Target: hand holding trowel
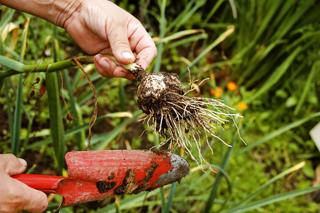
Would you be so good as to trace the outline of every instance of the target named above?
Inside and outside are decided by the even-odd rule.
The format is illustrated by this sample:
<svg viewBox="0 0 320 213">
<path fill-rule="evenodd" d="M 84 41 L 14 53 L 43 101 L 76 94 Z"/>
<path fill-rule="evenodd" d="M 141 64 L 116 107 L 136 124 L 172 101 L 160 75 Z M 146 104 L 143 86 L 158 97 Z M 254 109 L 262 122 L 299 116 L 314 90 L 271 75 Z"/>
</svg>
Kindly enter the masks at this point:
<svg viewBox="0 0 320 213">
<path fill-rule="evenodd" d="M 55 193 L 63 196 L 63 205 L 65 206 L 102 199 L 108 196 L 125 194 L 138 193 L 142 191 L 149 191 L 173 182 L 178 181 L 188 173 L 189 169 L 188 163 L 183 159 L 175 154 L 163 153 L 158 153 L 150 151 L 134 150 L 107 150 L 105 151 L 76 151 L 67 153 L 65 158 L 68 169 L 68 177 L 33 174 L 23 174 L 12 176 L 16 179 L 35 189 L 48 193 Z"/>
</svg>

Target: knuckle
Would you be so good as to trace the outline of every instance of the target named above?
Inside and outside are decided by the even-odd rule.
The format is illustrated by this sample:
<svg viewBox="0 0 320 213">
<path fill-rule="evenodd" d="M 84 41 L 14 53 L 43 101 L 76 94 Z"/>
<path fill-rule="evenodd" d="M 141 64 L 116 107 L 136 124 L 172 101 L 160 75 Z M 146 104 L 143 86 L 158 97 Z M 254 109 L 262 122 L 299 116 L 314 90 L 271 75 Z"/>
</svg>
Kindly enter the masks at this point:
<svg viewBox="0 0 320 213">
<path fill-rule="evenodd" d="M 107 24 L 106 25 L 107 31 L 109 35 L 110 36 L 114 35 L 118 35 L 122 33 L 123 29 L 125 29 L 126 26 L 124 21 L 118 20 L 116 20 L 111 17 L 106 20 Z"/>
<path fill-rule="evenodd" d="M 5 154 L 5 157 L 4 155 L 2 161 L 1 159 L 0 169 L 6 173 L 10 174 L 14 171 L 20 171 L 24 167 L 15 155 L 11 154 Z"/>
<path fill-rule="evenodd" d="M 0 169 L 4 171 L 4 172 L 8 172 L 7 171 L 12 163 L 16 161 L 16 157 L 12 154 L 3 154 L 1 155 L 0 156 Z"/>
<path fill-rule="evenodd" d="M 11 153 L 7 154 L 4 154 L 4 158 L 8 161 L 15 160 L 17 159 L 16 156 Z"/>
<path fill-rule="evenodd" d="M 110 38 L 116 40 L 116 38 L 121 37 L 127 36 L 127 25 L 128 21 L 126 20 L 121 20 L 123 19 L 117 20 L 111 18 L 107 20 L 106 30 L 108 38 Z"/>
<path fill-rule="evenodd" d="M 21 190 L 16 187 L 9 187 L 7 192 L 8 194 L 8 199 L 9 205 L 17 210 L 22 210 L 25 204 L 25 199 L 23 198 Z"/>
<path fill-rule="evenodd" d="M 0 212 L 3 213 L 15 213 L 19 212 L 17 209 L 11 206 L 7 205 L 3 206 L 0 206 Z"/>
<path fill-rule="evenodd" d="M 112 44 L 115 46 L 117 47 L 115 48 L 122 48 L 120 47 L 127 48 L 128 46 L 128 42 L 124 40 L 117 40 Z"/>
<path fill-rule="evenodd" d="M 6 154 L 5 159 L 6 159 L 6 163 L 9 164 L 14 164 L 14 165 L 18 163 L 19 163 L 18 159 L 15 155 L 11 154 Z"/>
<path fill-rule="evenodd" d="M 141 25 L 141 23 L 137 18 L 133 17 L 131 17 L 130 19 L 129 17 L 128 23 L 130 24 L 137 25 Z"/>
</svg>

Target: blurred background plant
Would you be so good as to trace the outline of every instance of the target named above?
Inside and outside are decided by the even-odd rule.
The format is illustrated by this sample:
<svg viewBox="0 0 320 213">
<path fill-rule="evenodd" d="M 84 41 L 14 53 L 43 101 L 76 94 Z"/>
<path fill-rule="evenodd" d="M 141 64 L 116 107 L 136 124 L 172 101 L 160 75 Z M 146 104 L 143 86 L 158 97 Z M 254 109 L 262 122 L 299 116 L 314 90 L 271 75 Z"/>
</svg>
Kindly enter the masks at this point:
<svg viewBox="0 0 320 213">
<path fill-rule="evenodd" d="M 202 148 L 206 158 L 218 172 L 213 172 L 189 160 L 192 172 L 178 184 L 174 184 L 151 192 L 121 197 L 112 197 L 103 201 L 62 209 L 61 212 L 217 212 L 242 212 L 246 211 L 277 212 L 316 212 L 319 208 L 320 195 L 318 186 L 320 177 L 319 151 L 309 136 L 310 129 L 320 121 L 320 51 L 320 35 L 319 2 L 314 0 L 299 1 L 295 0 L 279 1 L 257 0 L 242 1 L 236 0 L 182 0 L 178 2 L 162 0 L 154 1 L 134 1 L 120 0 L 115 2 L 139 18 L 154 38 L 158 48 L 158 55 L 149 71 L 177 72 L 182 81 L 195 88 L 194 95 L 218 98 L 244 115 L 240 127 L 241 134 L 248 145 L 241 143 L 233 126 L 216 132 L 234 147 L 230 148 L 218 143 L 214 143 L 214 155 L 204 145 Z M 68 150 L 84 150 L 87 144 L 88 128 L 94 105 L 93 93 L 81 71 L 75 67 L 55 73 L 33 73 L 16 75 L 5 78 L 1 73 L 8 70 L 0 66 L 0 126 L 1 153 L 12 152 L 26 159 L 29 164 L 28 171 L 49 174 L 65 173 L 63 162 L 64 153 Z M 139 113 L 134 95 L 135 83 L 122 79 L 108 79 L 100 77 L 92 64 L 84 67 L 97 89 L 99 116 L 93 130 L 92 149 L 147 149 L 161 142 L 157 136 L 147 131 L 143 135 L 144 125 L 138 122 Z M 27 64 L 56 61 L 82 54 L 63 30 L 35 17 L 0 6 L 0 54 Z M 50 211 L 58 206 L 59 198 L 50 196 Z M 196 81 L 209 78 L 206 84 L 199 88 Z M 188 159 L 182 149 L 174 151 Z"/>
</svg>

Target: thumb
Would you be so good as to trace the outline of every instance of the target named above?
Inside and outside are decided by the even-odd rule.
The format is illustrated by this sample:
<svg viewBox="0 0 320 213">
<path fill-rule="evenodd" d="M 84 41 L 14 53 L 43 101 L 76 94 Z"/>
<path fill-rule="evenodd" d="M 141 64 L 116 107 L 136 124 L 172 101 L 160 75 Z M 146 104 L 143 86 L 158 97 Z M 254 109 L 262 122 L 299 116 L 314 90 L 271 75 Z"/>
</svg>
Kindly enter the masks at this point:
<svg viewBox="0 0 320 213">
<path fill-rule="evenodd" d="M 121 23 L 120 25 L 116 24 L 111 27 L 108 33 L 108 38 L 111 48 L 113 54 L 119 63 L 126 64 L 132 63 L 135 61 L 135 57 L 131 50 L 130 45 L 128 39 L 128 35 L 126 26 Z"/>
</svg>

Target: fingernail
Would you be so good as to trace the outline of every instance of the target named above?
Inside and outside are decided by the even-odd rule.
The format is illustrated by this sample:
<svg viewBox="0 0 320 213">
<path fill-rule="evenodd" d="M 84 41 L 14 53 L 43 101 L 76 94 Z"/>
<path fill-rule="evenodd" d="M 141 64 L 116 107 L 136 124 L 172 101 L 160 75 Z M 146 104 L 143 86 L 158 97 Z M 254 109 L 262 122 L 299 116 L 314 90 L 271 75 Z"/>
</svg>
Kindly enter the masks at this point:
<svg viewBox="0 0 320 213">
<path fill-rule="evenodd" d="M 126 52 L 122 52 L 121 54 L 123 57 L 124 58 L 129 60 L 133 60 L 134 59 L 134 55 L 132 53 L 125 51 Z"/>
<path fill-rule="evenodd" d="M 108 61 L 105 59 L 103 59 L 99 61 L 101 66 L 105 69 L 108 70 L 110 69 L 110 65 Z"/>
<path fill-rule="evenodd" d="M 23 159 L 22 158 L 18 158 L 18 159 L 23 166 L 26 167 L 27 166 L 27 162 Z"/>
<path fill-rule="evenodd" d="M 95 54 L 95 59 L 100 59 L 102 56 L 102 54 L 97 54 L 96 56 Z"/>
</svg>

